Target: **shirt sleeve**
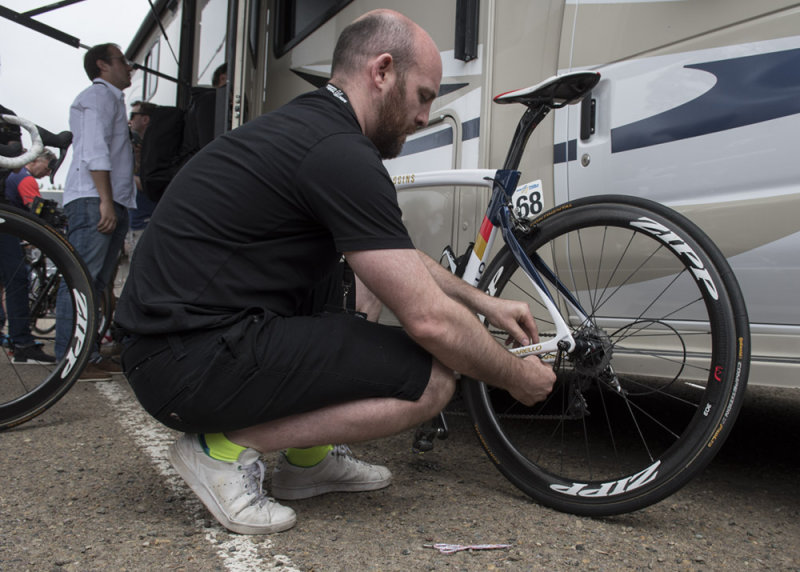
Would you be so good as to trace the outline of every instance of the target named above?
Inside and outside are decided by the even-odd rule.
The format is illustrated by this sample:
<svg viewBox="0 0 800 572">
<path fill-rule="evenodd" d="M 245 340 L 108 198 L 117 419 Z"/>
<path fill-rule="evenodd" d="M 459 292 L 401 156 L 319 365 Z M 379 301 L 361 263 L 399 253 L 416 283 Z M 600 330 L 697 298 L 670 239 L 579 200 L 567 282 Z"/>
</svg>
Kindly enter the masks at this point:
<svg viewBox="0 0 800 572">
<path fill-rule="evenodd" d="M 112 165 L 110 152 L 113 127 L 115 100 L 111 90 L 103 84 L 95 83 L 88 91 L 82 101 L 83 111 L 81 115 L 81 127 L 83 135 L 83 158 L 90 171 L 111 171 Z"/>
<path fill-rule="evenodd" d="M 309 189 L 305 199 L 314 217 L 331 232 L 338 251 L 343 252 L 348 251 L 415 248 L 402 221 L 402 213 L 397 201 L 397 192 L 374 147 L 364 135 L 348 133 L 330 136 L 315 146 L 303 161 L 299 188 Z"/>
<path fill-rule="evenodd" d="M 37 197 L 41 196 L 39 189 L 39 186 L 36 180 L 33 176 L 27 176 L 18 184 L 18 191 L 24 205 L 28 206 Z"/>
</svg>

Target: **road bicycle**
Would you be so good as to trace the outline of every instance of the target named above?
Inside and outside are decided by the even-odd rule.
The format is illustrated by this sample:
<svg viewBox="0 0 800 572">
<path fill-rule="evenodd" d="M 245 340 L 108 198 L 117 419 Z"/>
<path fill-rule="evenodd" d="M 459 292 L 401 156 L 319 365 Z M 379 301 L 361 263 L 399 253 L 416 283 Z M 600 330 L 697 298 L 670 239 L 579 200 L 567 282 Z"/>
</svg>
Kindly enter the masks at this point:
<svg viewBox="0 0 800 572">
<path fill-rule="evenodd" d="M 62 233 L 35 214 L 0 202 L 0 235 L 12 236 L 11 247 L 5 241 L 0 256 L 9 261 L 0 265 L 0 279 L 4 288 L 3 302 L 6 308 L 7 321 L 24 319 L 44 352 L 53 356 L 53 338 L 46 336 L 53 330 L 55 318 L 53 312 L 56 292 L 61 284 L 65 284 L 72 306 L 72 330 L 66 354 L 54 363 L 32 360 L 21 360 L 12 339 L 0 357 L 0 431 L 30 420 L 44 411 L 60 399 L 78 378 L 89 358 L 95 344 L 97 324 L 96 306 L 91 277 L 83 262 Z M 63 160 L 65 153 L 71 142 L 71 134 L 64 132 L 55 136 L 48 133 L 44 143 L 38 129 L 32 122 L 10 115 L 1 115 L 0 121 L 21 126 L 31 134 L 31 149 L 17 157 L 0 156 L 0 168 L 17 169 L 38 157 L 44 145 L 61 149 L 59 160 L 50 168 L 55 171 Z M 27 316 L 15 316 L 9 311 L 16 296 L 22 296 L 28 303 Z"/>
<path fill-rule="evenodd" d="M 61 276 L 53 262 L 37 248 L 29 244 L 24 244 L 27 261 L 30 269 L 29 281 L 30 293 L 30 309 L 31 329 L 42 335 L 51 334 L 55 328 L 55 315 L 58 291 L 61 283 Z M 97 338 L 102 339 L 110 328 L 115 307 L 114 289 L 117 271 L 103 290 L 95 293 L 97 305 Z M 42 220 L 66 237 L 67 221 L 56 201 L 35 198 L 31 206 L 31 211 Z"/>
<path fill-rule="evenodd" d="M 508 350 L 518 356 L 536 355 L 552 364 L 558 379 L 548 399 L 532 407 L 523 406 L 507 393 L 475 380 L 462 378 L 459 389 L 479 440 L 492 462 L 518 488 L 545 506 L 580 515 L 602 516 L 639 510 L 675 492 L 706 466 L 723 444 L 741 407 L 749 369 L 750 338 L 746 307 L 736 279 L 722 253 L 698 227 L 680 214 L 660 204 L 631 196 L 603 195 L 572 200 L 529 218 L 521 210 L 535 185 L 518 185 L 520 160 L 530 134 L 551 110 L 581 101 L 601 79 L 596 72 L 576 72 L 554 77 L 532 87 L 496 96 L 497 104 L 520 103 L 527 107 L 517 127 L 502 170 L 460 170 L 410 174 L 397 177 L 397 190 L 436 186 L 484 186 L 493 190 L 477 239 L 460 258 L 447 246 L 442 256 L 453 272 L 492 296 L 527 301 L 539 328 L 540 342 Z M 441 415 L 437 423 L 416 431 L 416 447 L 429 450 L 433 437 L 447 437 L 446 418 Z M 488 261 L 498 231 L 506 244 Z M 486 323 L 501 344 L 509 335 Z"/>
<path fill-rule="evenodd" d="M 42 336 L 52 334 L 55 328 L 57 294 L 61 283 L 61 276 L 55 264 L 36 246 L 28 243 L 23 243 L 26 260 L 29 270 L 29 287 L 30 327 L 37 334 Z M 37 196 L 31 206 L 31 211 L 42 220 L 63 234 L 66 223 L 64 215 L 60 212 L 55 201 L 47 200 Z"/>
</svg>

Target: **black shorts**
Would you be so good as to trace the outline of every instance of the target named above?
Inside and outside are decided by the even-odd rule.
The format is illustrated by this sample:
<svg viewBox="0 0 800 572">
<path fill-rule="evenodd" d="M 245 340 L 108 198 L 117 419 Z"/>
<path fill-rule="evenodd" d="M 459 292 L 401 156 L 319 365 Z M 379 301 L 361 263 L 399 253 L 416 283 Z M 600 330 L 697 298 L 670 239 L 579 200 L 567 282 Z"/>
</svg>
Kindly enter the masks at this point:
<svg viewBox="0 0 800 572">
<path fill-rule="evenodd" d="M 250 315 L 229 327 L 168 336 L 142 336 L 126 343 L 122 358 L 124 371 L 139 401 L 150 414 L 169 427 L 186 432 L 222 432 L 249 427 L 264 422 L 336 404 L 367 398 L 396 398 L 414 401 L 422 395 L 430 377 L 433 358 L 398 328 L 376 324 L 351 314 L 324 312 L 316 315 L 285 318 L 260 314 Z"/>
</svg>

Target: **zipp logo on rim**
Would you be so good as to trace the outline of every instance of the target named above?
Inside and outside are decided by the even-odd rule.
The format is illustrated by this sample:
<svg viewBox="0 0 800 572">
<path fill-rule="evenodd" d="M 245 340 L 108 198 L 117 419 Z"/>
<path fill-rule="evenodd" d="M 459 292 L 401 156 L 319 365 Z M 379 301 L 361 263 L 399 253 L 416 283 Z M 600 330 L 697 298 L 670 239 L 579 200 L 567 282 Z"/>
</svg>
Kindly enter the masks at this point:
<svg viewBox="0 0 800 572">
<path fill-rule="evenodd" d="M 88 327 L 88 305 L 86 296 L 76 289 L 73 292 L 73 299 L 76 306 L 76 326 L 73 341 L 65 356 L 65 360 L 66 364 L 61 372 L 61 378 L 64 379 L 73 368 L 85 343 Z"/>
<path fill-rule="evenodd" d="M 653 481 L 658 475 L 658 469 L 661 463 L 660 460 L 650 466 L 639 472 L 633 475 L 614 481 L 603 483 L 593 488 L 587 483 L 575 483 L 568 485 L 551 484 L 550 488 L 554 491 L 567 495 L 585 497 L 605 497 L 614 496 L 634 490 L 643 486 Z"/>
<path fill-rule="evenodd" d="M 702 261 L 691 248 L 679 237 L 672 231 L 666 227 L 647 217 L 641 217 L 636 221 L 630 222 L 630 224 L 647 232 L 658 238 L 679 255 L 684 255 L 691 263 L 691 270 L 696 279 L 702 282 L 713 299 L 718 300 L 718 291 L 709 273 L 705 267 Z"/>
</svg>

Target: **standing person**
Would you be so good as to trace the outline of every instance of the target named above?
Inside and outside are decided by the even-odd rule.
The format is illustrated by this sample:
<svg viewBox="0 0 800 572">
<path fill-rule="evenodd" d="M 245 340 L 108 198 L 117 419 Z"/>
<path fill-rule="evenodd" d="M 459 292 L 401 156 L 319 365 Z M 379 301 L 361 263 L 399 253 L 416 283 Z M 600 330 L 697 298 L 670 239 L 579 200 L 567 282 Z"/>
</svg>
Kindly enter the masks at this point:
<svg viewBox="0 0 800 572">
<path fill-rule="evenodd" d="M 21 128 L 17 125 L 0 121 L 0 148 L 3 152 L 3 155 L 11 157 L 17 156 L 23 152 L 21 140 Z M 0 188 L 4 188 L 6 178 L 8 174 L 13 172 L 9 169 L 0 166 Z M 0 115 L 16 115 L 13 111 L 0 104 Z"/>
<path fill-rule="evenodd" d="M 0 234 L 0 281 L 4 289 L 5 314 L 8 324 L 8 335 L 7 344 L 13 351 L 12 363 L 20 365 L 37 364 L 51 364 L 55 362 L 55 357 L 44 352 L 41 344 L 35 339 L 30 330 L 29 285 L 25 262 L 25 253 L 18 237 L 7 234 Z M 5 182 L 4 196 L 9 203 L 20 208 L 25 208 L 40 194 L 37 179 L 50 174 L 50 161 L 55 159 L 55 155 L 46 148 L 40 156 L 17 171 L 9 174 Z"/>
<path fill-rule="evenodd" d="M 221 87 L 227 84 L 227 63 L 223 63 L 215 69 L 212 75 L 212 87 Z"/>
<path fill-rule="evenodd" d="M 93 279 L 96 292 L 101 292 L 113 277 L 128 228 L 128 208 L 136 207 L 133 171 L 133 155 L 123 90 L 130 86 L 132 67 L 117 44 L 96 45 L 88 50 L 84 58 L 84 68 L 92 84 L 77 96 L 70 109 L 70 129 L 74 133 L 72 162 L 66 179 L 64 193 L 64 211 L 68 219 L 68 238 L 85 262 Z M 71 305 L 67 292 L 62 287 L 58 297 L 55 352 L 59 359 L 66 351 L 72 330 Z M 99 348 L 79 379 L 90 380 L 104 380 L 120 368 L 113 361 L 100 357 Z"/>
<path fill-rule="evenodd" d="M 455 391 L 455 370 L 506 390 L 526 405 L 542 400 L 553 387 L 555 373 L 535 357 L 518 359 L 499 345 L 475 316 L 479 312 L 523 344 L 538 340 L 536 325 L 526 304 L 492 298 L 457 278 L 415 248 L 403 224 L 395 189 L 380 159 L 397 156 L 407 135 L 427 124 L 430 107 L 439 90 L 442 66 L 437 46 L 423 29 L 397 12 L 382 10 L 368 13 L 343 30 L 334 51 L 331 83 L 214 140 L 187 164 L 173 180 L 140 243 L 118 306 L 117 320 L 128 336 L 122 358 L 128 380 L 145 409 L 167 426 L 186 433 L 169 449 L 169 460 L 210 511 L 229 530 L 251 534 L 286 530 L 297 521 L 293 510 L 277 503 L 262 491 L 262 453 L 282 451 L 272 477 L 272 494 L 279 499 L 301 499 L 328 492 L 373 490 L 390 485 L 390 470 L 355 460 L 344 447 L 325 445 L 377 439 L 418 425 L 441 411 Z M 322 312 L 326 301 L 342 301 L 341 254 L 356 273 L 356 307 L 363 309 L 377 298 L 396 314 L 406 331 L 373 323 L 350 313 Z"/>
<path fill-rule="evenodd" d="M 151 119 L 151 113 L 158 106 L 149 102 L 136 101 L 131 104 L 131 110 L 129 118 L 129 125 L 134 153 L 134 168 L 136 191 L 136 207 L 129 210 L 130 228 L 126 242 L 126 253 L 131 257 L 137 243 L 148 223 L 156 205 L 143 191 L 140 175 L 141 163 L 141 148 L 143 139 Z"/>
<path fill-rule="evenodd" d="M 28 163 L 17 172 L 12 172 L 7 178 L 5 184 L 4 195 L 9 204 L 21 208 L 27 208 L 37 197 L 41 197 L 37 180 L 50 174 L 50 169 L 51 162 L 56 160 L 56 155 L 46 148 L 35 160 Z"/>
</svg>

